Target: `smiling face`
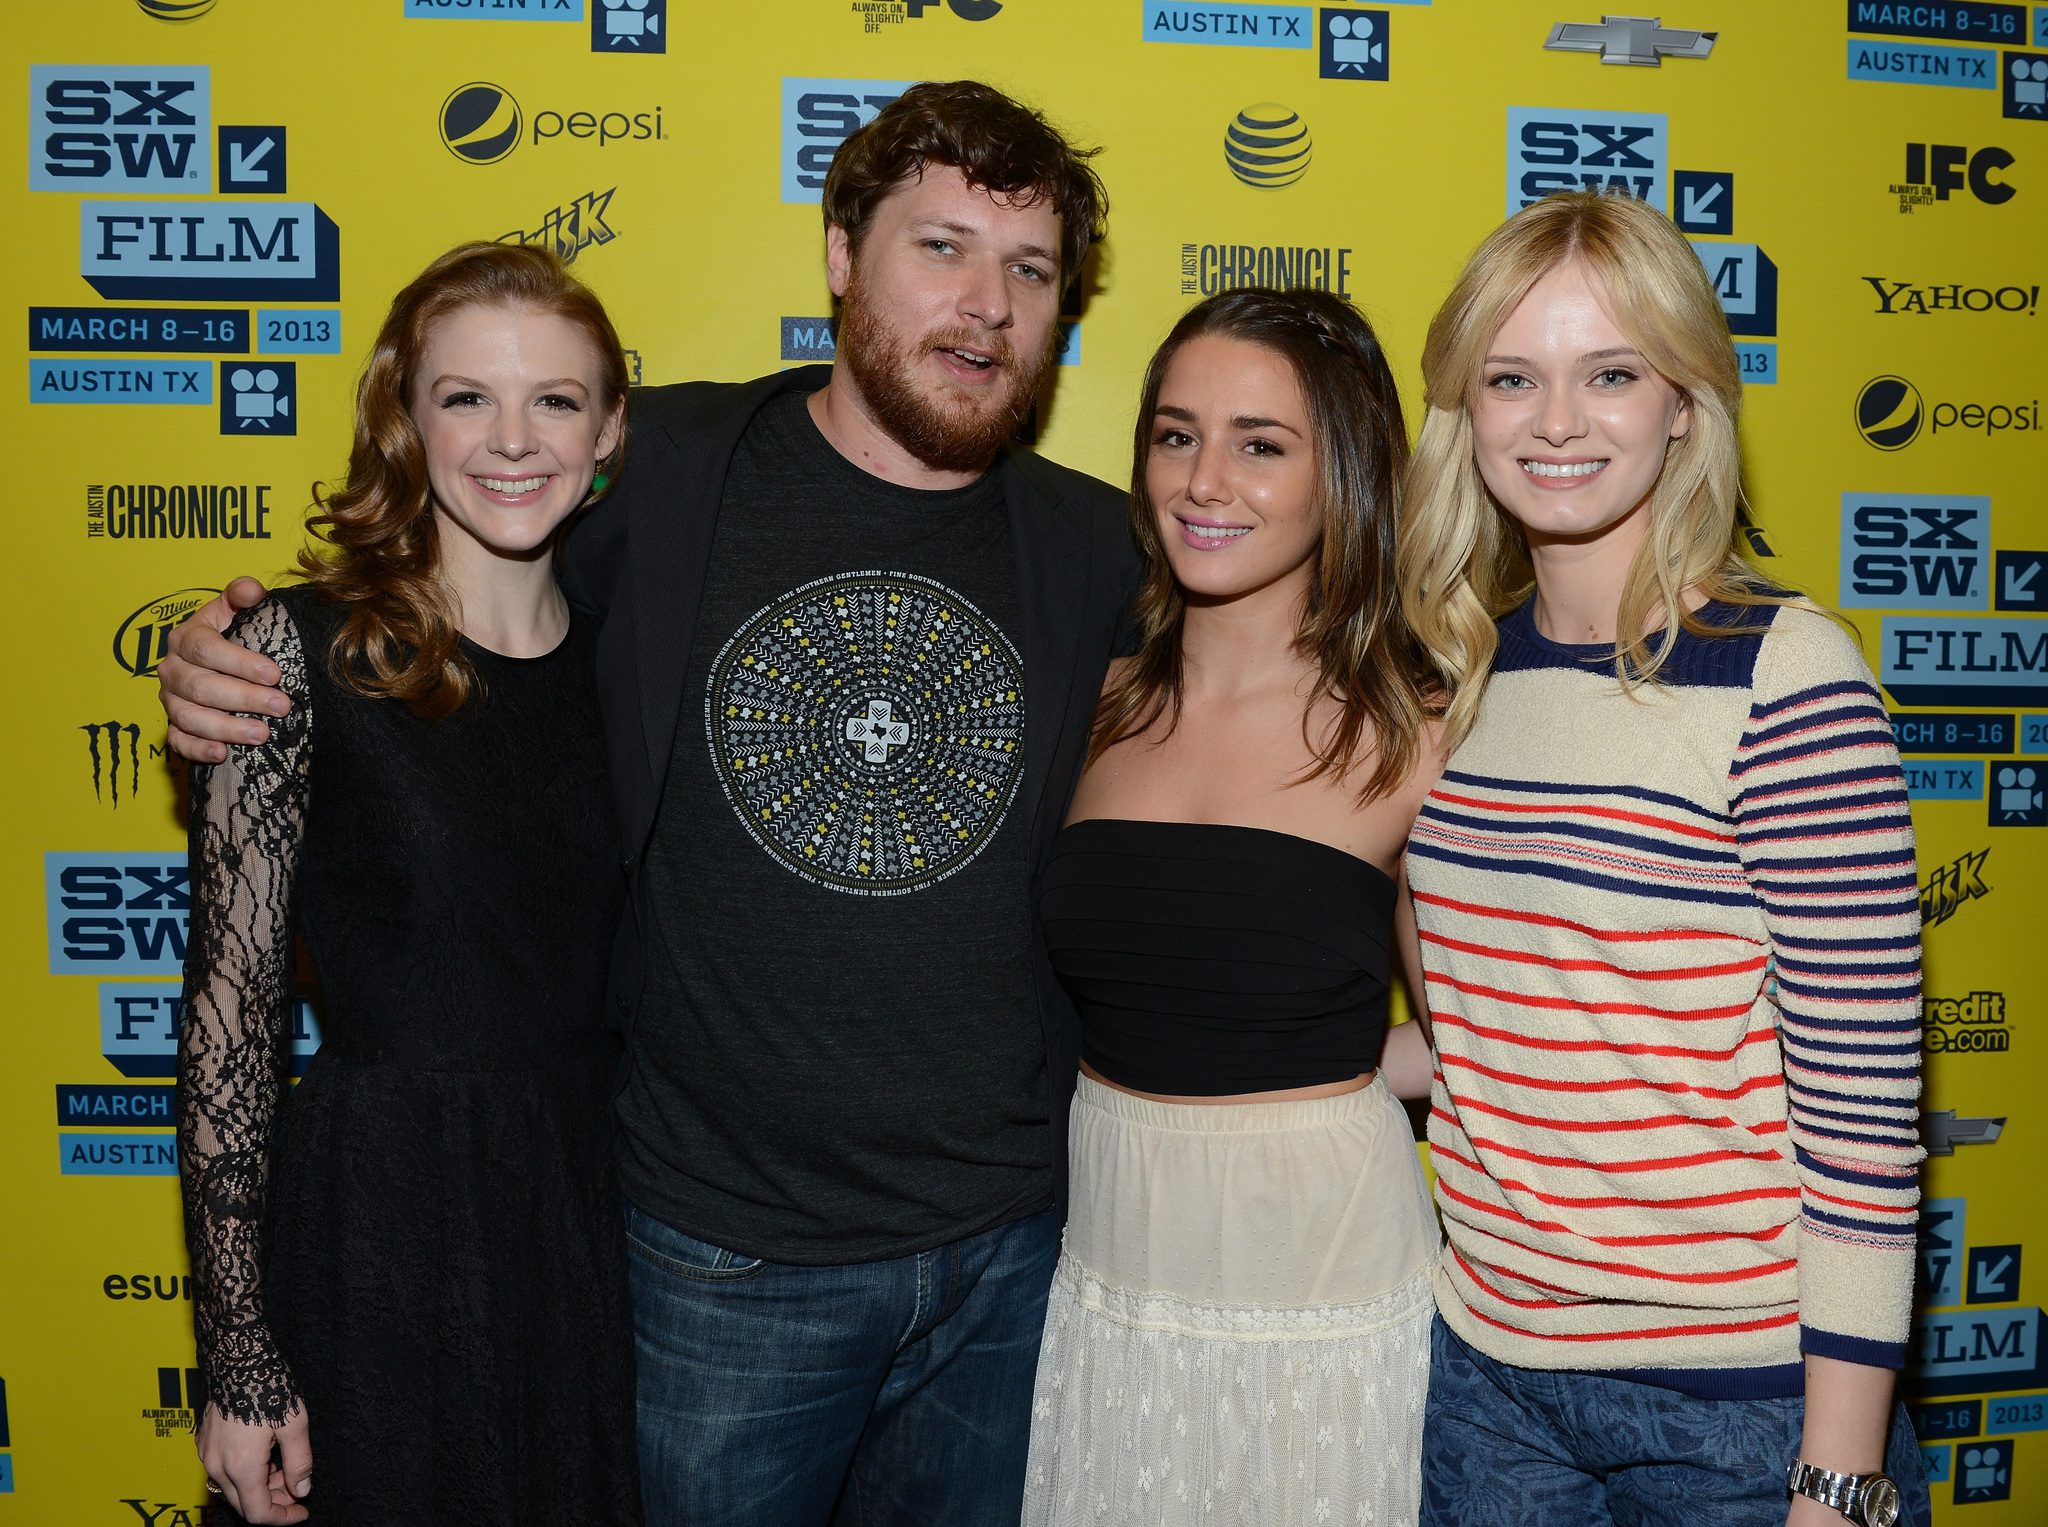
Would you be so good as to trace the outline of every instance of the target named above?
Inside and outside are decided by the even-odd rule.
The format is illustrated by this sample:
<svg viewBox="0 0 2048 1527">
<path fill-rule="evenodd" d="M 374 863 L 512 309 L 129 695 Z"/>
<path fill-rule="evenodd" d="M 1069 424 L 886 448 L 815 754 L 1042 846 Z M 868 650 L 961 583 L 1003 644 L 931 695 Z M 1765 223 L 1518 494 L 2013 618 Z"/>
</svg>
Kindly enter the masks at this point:
<svg viewBox="0 0 2048 1527">
<path fill-rule="evenodd" d="M 1058 310 L 1060 221 L 1049 201 L 1019 207 L 968 185 L 957 168 L 932 165 L 878 203 L 855 257 L 840 226 L 828 230 L 828 274 L 831 290 L 844 301 L 838 350 L 870 412 L 888 433 L 928 467 L 948 471 L 983 471 L 1028 410 L 1048 360 Z"/>
<path fill-rule="evenodd" d="M 1573 260 L 1553 269 L 1532 287 L 1491 342 L 1471 410 L 1477 467 L 1493 498 L 1523 526 L 1532 549 L 1555 542 L 1592 542 L 1618 533 L 1635 542 L 1645 530 L 1643 509 L 1662 469 L 1668 444 L 1690 428 L 1691 410 L 1682 395 L 1646 362 L 1617 324 L 1602 283 L 1585 265 Z"/>
<path fill-rule="evenodd" d="M 1293 365 L 1277 352 L 1246 341 L 1211 334 L 1191 339 L 1173 356 L 1161 381 L 1145 470 L 1146 489 L 1173 575 L 1191 597 L 1223 599 L 1296 583 L 1305 591 L 1323 534 L 1319 471 L 1307 409 Z"/>
<path fill-rule="evenodd" d="M 464 307 L 437 321 L 429 333 L 414 383 L 413 417 L 424 444 L 437 519 L 444 531 L 458 531 L 494 554 L 524 558 L 544 551 L 561 522 L 587 497 L 598 462 L 614 448 L 622 421 L 623 399 L 606 399 L 599 355 L 581 327 L 559 315 L 502 307 Z"/>
</svg>

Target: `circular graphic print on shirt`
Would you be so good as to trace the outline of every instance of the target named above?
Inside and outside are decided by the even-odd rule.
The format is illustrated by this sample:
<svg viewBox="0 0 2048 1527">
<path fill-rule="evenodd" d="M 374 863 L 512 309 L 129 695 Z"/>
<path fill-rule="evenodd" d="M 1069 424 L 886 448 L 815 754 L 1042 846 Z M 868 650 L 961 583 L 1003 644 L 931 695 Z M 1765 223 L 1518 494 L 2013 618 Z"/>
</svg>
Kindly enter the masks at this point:
<svg viewBox="0 0 2048 1527">
<path fill-rule="evenodd" d="M 1024 716 L 1021 661 L 1007 637 L 973 605 L 941 584 L 915 575 L 872 571 L 836 575 L 806 584 L 761 609 L 730 638 L 713 665 L 705 701 L 708 738 L 724 792 L 749 835 L 776 860 L 807 881 L 850 894 L 897 895 L 923 889 L 966 867 L 994 836 L 1016 793 L 1021 775 Z"/>
</svg>

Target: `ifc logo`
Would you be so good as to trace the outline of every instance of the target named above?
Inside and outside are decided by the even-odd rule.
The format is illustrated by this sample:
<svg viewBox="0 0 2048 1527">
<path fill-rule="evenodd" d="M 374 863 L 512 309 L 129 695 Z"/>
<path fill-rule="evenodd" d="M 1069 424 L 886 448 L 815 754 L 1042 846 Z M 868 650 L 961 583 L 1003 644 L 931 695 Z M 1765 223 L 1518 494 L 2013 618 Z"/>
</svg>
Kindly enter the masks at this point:
<svg viewBox="0 0 2048 1527">
<path fill-rule="evenodd" d="M 216 5 L 216 0 L 137 0 L 138 7 L 146 15 L 164 21 L 183 21 L 195 19 L 209 12 Z"/>
<path fill-rule="evenodd" d="M 1299 114 L 1279 104 L 1261 103 L 1241 110 L 1226 129 L 1225 156 L 1230 172 L 1243 183 L 1261 189 L 1276 189 L 1294 184 L 1304 176 L 1313 155 L 1310 132 Z"/>
<path fill-rule="evenodd" d="M 523 120 L 517 101 L 502 87 L 486 82 L 473 82 L 459 87 L 443 102 L 438 124 L 443 144 L 462 161 L 479 165 L 495 163 L 509 155 L 519 144 Z"/>
<path fill-rule="evenodd" d="M 1857 396 L 1854 410 L 1856 427 L 1867 443 L 1881 450 L 1897 450 L 1909 445 L 1920 432 L 1925 414 L 1922 398 L 1913 384 L 1902 377 L 1886 375 L 1876 378 L 1865 384 Z"/>
</svg>

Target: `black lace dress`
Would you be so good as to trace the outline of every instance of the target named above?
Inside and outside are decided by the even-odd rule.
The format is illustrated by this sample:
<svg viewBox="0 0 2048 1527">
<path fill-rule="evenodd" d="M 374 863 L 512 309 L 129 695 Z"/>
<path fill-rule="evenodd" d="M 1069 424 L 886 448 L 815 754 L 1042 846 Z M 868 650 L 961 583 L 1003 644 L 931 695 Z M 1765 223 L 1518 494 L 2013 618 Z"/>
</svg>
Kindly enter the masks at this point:
<svg viewBox="0 0 2048 1527">
<path fill-rule="evenodd" d="M 630 1322 L 607 1104 L 618 1051 L 601 1018 L 605 967 L 624 892 L 592 670 L 596 629 L 580 619 L 554 653 L 518 661 L 468 646 L 481 689 L 456 716 L 422 722 L 397 702 L 356 698 L 333 683 L 325 658 L 339 615 L 305 589 L 286 589 L 239 618 L 236 638 L 277 660 L 295 707 L 264 746 L 234 748 L 227 763 L 191 771 L 192 923 L 180 1065 L 180 1143 L 199 1355 L 209 1395 L 230 1418 L 278 1421 L 303 1402 L 313 1451 L 312 1521 L 336 1524 L 619 1524 L 639 1522 Z M 324 1044 L 296 1089 L 284 1081 L 296 933 L 303 938 L 323 993 Z"/>
</svg>

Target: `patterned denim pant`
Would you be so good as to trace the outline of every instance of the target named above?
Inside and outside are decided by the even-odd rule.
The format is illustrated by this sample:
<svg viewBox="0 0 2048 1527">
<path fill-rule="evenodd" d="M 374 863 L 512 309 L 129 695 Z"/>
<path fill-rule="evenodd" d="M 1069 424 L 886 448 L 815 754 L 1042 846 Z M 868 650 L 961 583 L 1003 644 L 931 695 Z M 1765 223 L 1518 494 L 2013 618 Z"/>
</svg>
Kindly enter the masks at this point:
<svg viewBox="0 0 2048 1527">
<path fill-rule="evenodd" d="M 1784 1475 L 1801 1442 L 1804 1398 L 1710 1400 L 1602 1374 L 1521 1369 L 1494 1361 L 1465 1344 L 1438 1317 L 1432 1328 L 1432 1363 L 1422 1445 L 1423 1527 L 1701 1527 L 1783 1527 L 1789 1504 Z M 1930 1527 L 1931 1507 L 1916 1441 L 1903 1406 L 1898 1406 L 1887 1441 L 1886 1470 L 1900 1486 L 1902 1527 Z"/>
</svg>

